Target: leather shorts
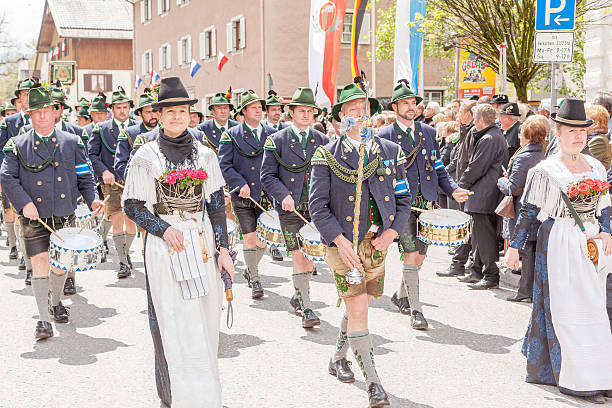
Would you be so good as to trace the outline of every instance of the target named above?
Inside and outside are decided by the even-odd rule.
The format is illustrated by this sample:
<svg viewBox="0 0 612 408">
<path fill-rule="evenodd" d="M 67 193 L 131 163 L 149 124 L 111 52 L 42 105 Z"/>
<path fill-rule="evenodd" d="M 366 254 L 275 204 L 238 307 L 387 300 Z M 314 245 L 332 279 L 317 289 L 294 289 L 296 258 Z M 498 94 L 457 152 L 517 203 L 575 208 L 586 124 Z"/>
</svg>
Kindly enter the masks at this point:
<svg viewBox="0 0 612 408">
<path fill-rule="evenodd" d="M 118 212 L 122 212 L 122 208 L 121 197 L 123 189 L 115 185 L 101 184 L 101 190 L 105 199 L 109 194 L 110 196 L 106 204 L 106 214 L 109 216 Z"/>
<path fill-rule="evenodd" d="M 37 220 L 33 220 L 20 216 L 19 220 L 21 227 L 21 233 L 23 237 L 25 246 L 25 252 L 28 257 L 30 257 L 49 251 L 51 233 Z M 74 225 L 75 216 L 73 215 L 63 217 L 58 217 L 42 218 L 43 221 L 50 227 L 56 230 Z"/>
<path fill-rule="evenodd" d="M 297 238 L 297 234 L 300 230 L 305 224 L 295 213 L 291 212 L 286 214 L 279 214 L 279 219 L 285 242 L 286 247 L 288 251 L 300 250 L 300 246 Z M 308 211 L 303 211 L 298 209 L 301 215 L 305 218 L 310 221 L 310 217 Z"/>
<path fill-rule="evenodd" d="M 253 203 L 249 200 L 244 200 L 233 200 L 232 202 L 233 208 L 239 223 L 242 234 L 246 234 L 251 233 L 256 231 L 257 221 L 259 217 L 263 211 Z"/>
<path fill-rule="evenodd" d="M 427 255 L 428 245 L 421 241 L 418 237 L 418 223 L 419 215 L 416 211 L 411 211 L 409 219 L 403 232 L 399 236 L 398 246 L 400 253 L 406 253 L 417 252 L 421 255 Z"/>
</svg>

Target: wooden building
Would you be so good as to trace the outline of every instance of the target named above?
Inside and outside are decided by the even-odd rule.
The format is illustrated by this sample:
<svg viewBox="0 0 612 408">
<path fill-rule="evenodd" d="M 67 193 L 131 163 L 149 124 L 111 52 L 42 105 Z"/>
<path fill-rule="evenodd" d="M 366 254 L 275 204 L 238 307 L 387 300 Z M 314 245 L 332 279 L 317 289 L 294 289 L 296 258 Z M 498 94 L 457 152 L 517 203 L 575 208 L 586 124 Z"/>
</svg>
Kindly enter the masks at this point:
<svg viewBox="0 0 612 408">
<path fill-rule="evenodd" d="M 46 0 L 37 45 L 37 52 L 34 69 L 40 72 L 41 80 L 49 82 L 56 78 L 60 78 L 64 81 L 68 102 L 72 107 L 82 96 L 91 100 L 98 92 L 109 93 L 121 85 L 130 96 L 132 89 L 132 49 L 133 27 L 132 6 L 123 0 Z"/>
</svg>

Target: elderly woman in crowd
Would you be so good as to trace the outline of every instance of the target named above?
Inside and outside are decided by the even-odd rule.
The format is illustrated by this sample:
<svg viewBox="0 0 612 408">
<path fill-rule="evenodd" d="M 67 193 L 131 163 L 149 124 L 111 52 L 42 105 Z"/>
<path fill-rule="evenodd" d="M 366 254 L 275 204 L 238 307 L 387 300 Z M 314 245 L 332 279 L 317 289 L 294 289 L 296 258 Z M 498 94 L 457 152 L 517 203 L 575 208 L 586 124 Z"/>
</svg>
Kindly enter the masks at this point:
<svg viewBox="0 0 612 408">
<path fill-rule="evenodd" d="M 601 162 L 606 169 L 606 171 L 610 169 L 611 158 L 610 141 L 608 138 L 608 121 L 610 116 L 605 108 L 600 105 L 593 105 L 585 109 L 587 118 L 592 120 L 593 124 L 587 128 L 588 140 L 588 146 L 591 154 Z"/>
<path fill-rule="evenodd" d="M 606 171 L 599 161 L 592 157 L 581 153 L 587 141 L 587 129 L 593 122 L 586 118 L 583 100 L 567 98 L 553 119 L 559 150 L 529 171 L 522 199 L 523 203 L 505 261 L 510 268 L 518 267 L 520 250 L 524 250 L 533 232 L 530 226 L 537 221 L 543 222 L 537 233 L 536 256 L 532 314 L 522 350 L 527 360 L 527 382 L 554 385 L 563 393 L 582 397 L 593 403 L 605 403 L 604 395 L 612 398 L 612 335 L 606 310 L 605 280 L 612 266 L 612 240 L 610 225 L 611 201 L 607 192 Z"/>
<path fill-rule="evenodd" d="M 528 171 L 545 158 L 544 149 L 544 142 L 550 128 L 547 118 L 539 114 L 529 118 L 521 125 L 519 134 L 520 148 L 510 160 L 508 173 L 498 179 L 497 186 L 504 196 L 513 196 L 515 214 L 520 213 L 521 203 L 521 197 L 526 183 Z M 518 293 L 507 298 L 507 300 L 516 302 L 532 300 L 534 270 L 535 266 L 536 239 L 539 223 L 530 224 L 529 238 L 520 253 L 522 260 L 522 269 Z M 503 238 L 510 239 L 514 233 L 516 219 L 516 218 L 503 218 Z"/>
</svg>

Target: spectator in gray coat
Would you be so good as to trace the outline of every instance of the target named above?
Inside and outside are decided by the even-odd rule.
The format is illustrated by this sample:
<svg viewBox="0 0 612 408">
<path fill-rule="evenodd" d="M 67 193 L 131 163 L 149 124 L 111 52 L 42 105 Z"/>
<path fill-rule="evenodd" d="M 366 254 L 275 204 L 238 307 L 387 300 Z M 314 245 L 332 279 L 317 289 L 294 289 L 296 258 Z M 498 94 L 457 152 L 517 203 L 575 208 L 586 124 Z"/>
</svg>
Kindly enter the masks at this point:
<svg viewBox="0 0 612 408">
<path fill-rule="evenodd" d="M 536 115 L 527 119 L 521 126 L 519 136 L 520 148 L 515 155 L 511 158 L 507 174 L 497 180 L 497 185 L 502 194 L 514 197 L 514 207 L 517 217 L 521 207 L 521 198 L 526 182 L 528 171 L 545 158 L 543 145 L 550 126 L 546 117 L 541 115 Z M 539 222 L 531 225 L 525 247 L 519 251 L 522 259 L 522 269 L 518 292 L 506 299 L 515 302 L 526 301 L 531 302 L 532 298 L 537 234 L 540 224 Z M 503 238 L 509 239 L 513 236 L 516 220 L 516 218 L 504 218 Z"/>
</svg>

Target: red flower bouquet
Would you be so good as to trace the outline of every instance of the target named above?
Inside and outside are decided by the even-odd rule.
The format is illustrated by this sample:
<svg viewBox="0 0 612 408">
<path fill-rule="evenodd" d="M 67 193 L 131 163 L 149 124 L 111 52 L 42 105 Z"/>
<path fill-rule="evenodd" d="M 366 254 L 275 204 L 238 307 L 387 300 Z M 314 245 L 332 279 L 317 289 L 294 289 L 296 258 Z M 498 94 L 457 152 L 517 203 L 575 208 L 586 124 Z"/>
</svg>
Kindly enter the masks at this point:
<svg viewBox="0 0 612 408">
<path fill-rule="evenodd" d="M 208 178 L 208 175 L 206 171 L 202 169 L 186 169 L 182 170 L 173 170 L 167 171 L 160 177 L 160 181 L 168 184 L 172 186 L 177 185 L 180 189 L 184 189 L 191 186 L 196 186 L 202 184 L 202 182 Z"/>
<path fill-rule="evenodd" d="M 602 180 L 586 179 L 578 183 L 569 183 L 567 190 L 567 195 L 572 199 L 582 199 L 590 197 L 594 197 L 607 194 L 610 188 L 610 184 Z"/>
</svg>

